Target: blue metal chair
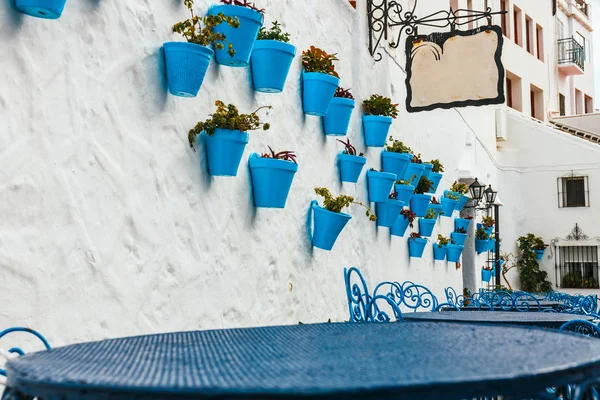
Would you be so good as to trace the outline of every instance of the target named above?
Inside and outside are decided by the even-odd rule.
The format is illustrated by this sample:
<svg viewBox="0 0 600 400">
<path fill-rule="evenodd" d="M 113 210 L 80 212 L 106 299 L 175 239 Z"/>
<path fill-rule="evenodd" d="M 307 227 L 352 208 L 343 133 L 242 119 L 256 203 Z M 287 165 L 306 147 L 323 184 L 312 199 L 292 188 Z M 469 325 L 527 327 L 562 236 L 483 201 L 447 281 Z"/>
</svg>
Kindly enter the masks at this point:
<svg viewBox="0 0 600 400">
<path fill-rule="evenodd" d="M 436 312 L 446 308 L 452 308 L 460 312 L 460 308 L 453 302 L 449 301 L 445 303 L 440 303 L 435 295 L 426 287 L 422 285 L 414 283 L 410 281 L 406 281 L 400 285 L 402 289 L 403 295 L 402 302 L 398 304 L 400 306 L 401 304 L 415 312 L 420 310 Z M 447 291 L 445 296 L 448 296 Z"/>
<path fill-rule="evenodd" d="M 585 320 L 571 320 L 560 327 L 559 331 L 563 331 L 574 332 L 590 337 L 600 338 L 600 328 L 595 324 Z"/>
<path fill-rule="evenodd" d="M 397 303 L 404 297 L 401 286 L 395 282 L 382 282 L 377 285 L 372 295 L 370 294 L 365 279 L 357 268 L 353 267 L 349 269 L 344 269 L 344 275 L 347 298 L 350 317 L 350 322 L 391 322 L 390 314 L 379 307 L 377 303 L 382 302 L 386 303 L 392 311 L 394 318 L 398 321 L 403 321 L 402 313 Z M 358 278 L 358 282 L 352 283 L 352 274 Z"/>
<path fill-rule="evenodd" d="M 9 334 L 15 332 L 23 332 L 31 334 L 38 338 L 40 340 L 47 350 L 50 350 L 51 348 L 48 342 L 43 335 L 36 331 L 32 329 L 24 327 L 13 327 L 4 330 L 0 332 L 0 339 Z M 21 348 L 17 347 L 13 347 L 8 350 L 9 353 L 13 354 L 17 354 L 22 357 L 25 353 Z M 0 369 L 0 375 L 6 376 L 6 369 Z"/>
</svg>

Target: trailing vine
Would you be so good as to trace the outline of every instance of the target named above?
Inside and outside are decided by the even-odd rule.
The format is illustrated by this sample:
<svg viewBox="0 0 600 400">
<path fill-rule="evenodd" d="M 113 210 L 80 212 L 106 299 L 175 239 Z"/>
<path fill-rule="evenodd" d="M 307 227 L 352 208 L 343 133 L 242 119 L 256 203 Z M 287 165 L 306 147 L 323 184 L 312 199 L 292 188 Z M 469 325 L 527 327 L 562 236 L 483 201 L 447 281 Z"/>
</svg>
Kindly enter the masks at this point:
<svg viewBox="0 0 600 400">
<path fill-rule="evenodd" d="M 366 209 L 365 215 L 372 221 L 376 221 L 377 219 L 375 215 L 369 207 L 364 204 L 360 202 L 355 202 L 354 197 L 345 195 L 340 195 L 335 198 L 327 188 L 315 187 L 315 193 L 320 196 L 324 197 L 323 205 L 326 210 L 337 213 L 340 213 L 343 208 L 348 207 L 352 204 L 360 205 Z"/>
</svg>

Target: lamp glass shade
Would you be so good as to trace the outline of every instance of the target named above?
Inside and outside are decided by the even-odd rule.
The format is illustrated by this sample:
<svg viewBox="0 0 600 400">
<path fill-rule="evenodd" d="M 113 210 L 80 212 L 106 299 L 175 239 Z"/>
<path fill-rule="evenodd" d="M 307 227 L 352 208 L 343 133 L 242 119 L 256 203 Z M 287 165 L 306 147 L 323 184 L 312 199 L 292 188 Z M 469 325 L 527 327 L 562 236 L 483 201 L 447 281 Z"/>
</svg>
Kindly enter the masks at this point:
<svg viewBox="0 0 600 400">
<path fill-rule="evenodd" d="M 477 177 L 475 180 L 469 187 L 471 194 L 472 199 L 477 202 L 481 201 L 483 197 L 484 191 L 484 186 L 479 183 Z"/>
</svg>

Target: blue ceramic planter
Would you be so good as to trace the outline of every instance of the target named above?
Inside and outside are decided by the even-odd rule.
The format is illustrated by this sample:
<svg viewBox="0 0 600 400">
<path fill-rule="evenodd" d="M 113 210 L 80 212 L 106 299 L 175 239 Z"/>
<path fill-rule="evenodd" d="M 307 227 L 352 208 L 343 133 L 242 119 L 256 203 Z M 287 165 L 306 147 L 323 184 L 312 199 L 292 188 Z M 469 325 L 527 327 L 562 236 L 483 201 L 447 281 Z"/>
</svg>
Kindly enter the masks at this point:
<svg viewBox="0 0 600 400">
<path fill-rule="evenodd" d="M 413 194 L 410 201 L 410 209 L 419 217 L 424 217 L 428 209 L 431 198 L 431 196 L 426 194 Z"/>
<path fill-rule="evenodd" d="M 455 232 L 452 232 L 451 235 L 451 239 L 454 243 L 455 244 L 460 246 L 464 246 L 465 243 L 468 236 L 468 234 L 459 233 Z"/>
<path fill-rule="evenodd" d="M 396 221 L 400 216 L 400 212 L 404 206 L 404 202 L 391 199 L 386 202 L 376 203 L 377 226 L 381 226 L 391 228 L 395 225 Z"/>
<path fill-rule="evenodd" d="M 387 138 L 392 122 L 392 118 L 385 116 L 363 115 L 362 119 L 363 125 L 365 144 L 369 147 L 381 147 L 385 146 Z"/>
<path fill-rule="evenodd" d="M 324 117 L 327 113 L 331 102 L 334 97 L 335 92 L 339 84 L 339 78 L 325 73 L 307 72 L 309 73 L 303 71 L 302 75 L 303 79 L 303 105 L 304 113 L 310 115 Z"/>
<path fill-rule="evenodd" d="M 430 219 L 420 218 L 419 221 L 419 232 L 421 236 L 427 237 L 431 237 L 432 234 L 437 220 L 435 219 Z"/>
<path fill-rule="evenodd" d="M 312 242 L 314 247 L 320 248 L 324 250 L 331 250 L 341 232 L 351 218 L 353 216 L 343 213 L 337 213 L 329 211 L 319 206 L 317 202 L 313 201 L 310 205 L 314 215 L 314 221 L 313 238 Z"/>
<path fill-rule="evenodd" d="M 167 42 L 163 44 L 169 92 L 173 95 L 181 97 L 195 97 L 197 94 L 202 84 L 211 60 L 214 53 L 210 48 L 193 43 L 183 42 Z"/>
<path fill-rule="evenodd" d="M 345 136 L 347 133 L 353 110 L 355 107 L 355 100 L 339 97 L 333 97 L 329 105 L 329 109 L 323 119 L 323 127 L 326 135 L 339 136 Z"/>
<path fill-rule="evenodd" d="M 412 154 L 406 153 L 401 153 L 389 152 L 385 150 L 381 152 L 381 164 L 384 171 L 396 174 L 396 175 L 401 178 L 406 168 L 413 158 Z"/>
<path fill-rule="evenodd" d="M 430 172 L 429 175 L 428 179 L 433 183 L 432 187 L 429 192 L 430 193 L 436 193 L 438 187 L 441 181 L 443 175 L 440 173 Z"/>
<path fill-rule="evenodd" d="M 407 166 L 401 178 L 399 179 L 405 180 L 409 180 L 413 177 L 412 182 L 415 186 L 417 186 L 425 169 L 424 165 L 410 162 Z"/>
<path fill-rule="evenodd" d="M 464 245 L 450 244 L 448 246 L 447 258 L 448 262 L 459 262 L 461 256 L 464 249 Z"/>
<path fill-rule="evenodd" d="M 534 251 L 536 255 L 536 259 L 538 260 L 542 260 L 543 259 L 544 251 L 546 250 L 534 250 Z"/>
<path fill-rule="evenodd" d="M 249 137 L 248 133 L 239 131 L 227 130 L 218 128 L 212 136 L 208 136 L 203 131 L 202 138 L 204 139 L 209 172 L 210 176 L 236 176 L 237 172 L 245 147 L 248 142 Z"/>
<path fill-rule="evenodd" d="M 341 181 L 344 182 L 356 183 L 366 162 L 366 158 L 358 156 L 346 154 L 342 152 L 343 153 L 338 154 L 337 158 Z"/>
<path fill-rule="evenodd" d="M 273 40 L 257 40 L 254 45 L 250 59 L 253 82 L 254 89 L 259 92 L 270 93 L 279 93 L 283 91 L 291 65 L 296 53 L 296 49 L 293 45 L 279 41 Z"/>
<path fill-rule="evenodd" d="M 495 253 L 496 247 L 496 239 L 490 239 L 489 241 L 488 248 L 490 252 Z"/>
<path fill-rule="evenodd" d="M 423 163 L 424 168 L 425 168 L 423 173 L 422 176 L 428 179 L 432 171 L 433 165 L 429 163 Z"/>
<path fill-rule="evenodd" d="M 414 192 L 415 187 L 411 185 L 406 185 L 394 184 L 394 189 L 397 194 L 397 200 L 403 201 L 404 203 L 408 205 L 412 196 Z"/>
<path fill-rule="evenodd" d="M 253 153 L 250 157 L 248 162 L 251 175 L 254 203 L 255 207 L 268 208 L 284 208 L 294 176 L 298 169 L 298 165 L 294 162 L 269 158 L 262 158 L 258 153 Z"/>
<path fill-rule="evenodd" d="M 488 270 L 482 269 L 482 281 L 486 282 L 490 282 L 490 279 L 491 281 L 493 275 L 493 271 L 492 270 Z"/>
<path fill-rule="evenodd" d="M 440 216 L 443 210 L 443 208 L 441 204 L 430 204 L 427 210 L 427 211 L 432 210 L 434 211 L 436 215 L 436 219 Z"/>
<path fill-rule="evenodd" d="M 471 220 L 469 219 L 454 218 L 454 225 L 455 231 L 461 229 L 459 228 L 463 228 L 467 231 L 468 231 Z"/>
<path fill-rule="evenodd" d="M 477 229 L 482 229 L 489 235 L 487 236 L 491 236 L 493 232 L 493 227 L 485 228 L 482 223 L 477 223 Z"/>
<path fill-rule="evenodd" d="M 416 238 L 414 239 L 410 238 L 408 239 L 409 251 L 409 256 L 413 258 L 421 258 L 424 252 L 425 247 L 427 243 L 427 240 L 422 238 Z"/>
<path fill-rule="evenodd" d="M 409 220 L 402 215 L 400 215 L 391 229 L 391 235 L 402 237 L 404 236 L 409 225 Z"/>
<path fill-rule="evenodd" d="M 453 200 L 445 197 L 442 197 L 440 201 L 442 206 L 442 210 L 443 212 L 442 216 L 447 217 L 452 217 L 453 212 L 458 202 L 457 200 Z"/>
<path fill-rule="evenodd" d="M 441 247 L 436 243 L 432 245 L 433 249 L 433 252 L 434 260 L 439 261 L 444 261 L 446 257 L 448 249 L 446 246 Z"/>
<path fill-rule="evenodd" d="M 457 211 L 462 211 L 467 202 L 469 198 L 467 196 L 461 195 L 461 196 L 455 209 Z"/>
<path fill-rule="evenodd" d="M 475 239 L 475 247 L 477 254 L 480 254 L 486 251 L 488 251 L 489 245 L 489 240 L 485 240 Z"/>
<path fill-rule="evenodd" d="M 24 14 L 34 17 L 46 19 L 56 19 L 60 17 L 63 11 L 66 1 L 67 0 L 16 0 L 15 5 L 18 11 Z"/>
<path fill-rule="evenodd" d="M 223 50 L 215 49 L 216 57 L 216 61 L 221 65 L 233 67 L 244 67 L 249 64 L 250 58 L 257 36 L 258 32 L 262 25 L 263 17 L 261 13 L 247 7 L 231 5 L 212 5 L 208 11 L 208 15 L 214 15 L 222 13 L 226 16 L 235 17 L 239 18 L 240 24 L 238 28 L 233 28 L 224 22 L 216 26 L 213 31 L 225 35 L 226 39 Z M 229 42 L 235 51 L 235 55 L 232 58 L 227 52 Z"/>
<path fill-rule="evenodd" d="M 369 202 L 387 202 L 393 186 L 396 179 L 396 175 L 391 173 L 368 170 L 367 175 L 368 196 Z"/>
</svg>

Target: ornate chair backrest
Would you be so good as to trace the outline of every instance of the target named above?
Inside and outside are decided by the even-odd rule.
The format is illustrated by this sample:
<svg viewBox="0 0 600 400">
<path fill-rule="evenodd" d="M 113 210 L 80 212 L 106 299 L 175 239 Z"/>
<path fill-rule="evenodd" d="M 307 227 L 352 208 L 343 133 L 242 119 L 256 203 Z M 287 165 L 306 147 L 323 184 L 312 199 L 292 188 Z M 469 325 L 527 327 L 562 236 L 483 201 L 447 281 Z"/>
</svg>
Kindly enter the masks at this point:
<svg viewBox="0 0 600 400">
<path fill-rule="evenodd" d="M 383 282 L 378 284 L 372 295 L 370 294 L 365 279 L 357 268 L 353 267 L 349 269 L 344 269 L 344 274 L 348 305 L 350 318 L 350 322 L 390 322 L 392 319 L 390 314 L 382 309 L 378 304 L 379 303 L 392 310 L 392 314 L 396 321 L 402 321 L 402 312 L 398 306 L 398 302 L 403 296 L 401 287 L 396 282 Z M 355 276 L 353 284 L 353 276 Z"/>
<path fill-rule="evenodd" d="M 519 294 L 513 295 L 513 307 L 518 311 L 523 312 L 527 312 L 533 309 L 538 312 L 541 311 L 541 306 L 539 301 L 536 296 L 530 293 L 524 292 L 520 292 Z"/>
<path fill-rule="evenodd" d="M 559 331 L 563 331 L 574 332 L 590 337 L 600 338 L 600 328 L 596 325 L 588 321 L 584 320 L 571 320 L 560 327 Z"/>
<path fill-rule="evenodd" d="M 400 285 L 403 293 L 402 305 L 416 312 L 420 309 L 423 311 L 437 311 L 439 304 L 436 296 L 427 287 L 407 281 Z"/>
<path fill-rule="evenodd" d="M 9 334 L 15 332 L 23 332 L 28 333 L 36 337 L 40 340 L 47 350 L 51 348 L 49 344 L 42 334 L 36 331 L 29 328 L 21 327 L 13 327 L 4 330 L 0 332 L 0 339 Z M 13 347 L 8 350 L 8 354 L 17 354 L 18 356 L 22 356 L 26 353 L 19 347 Z M 0 369 L 0 375 L 6 376 L 6 369 Z"/>
</svg>

